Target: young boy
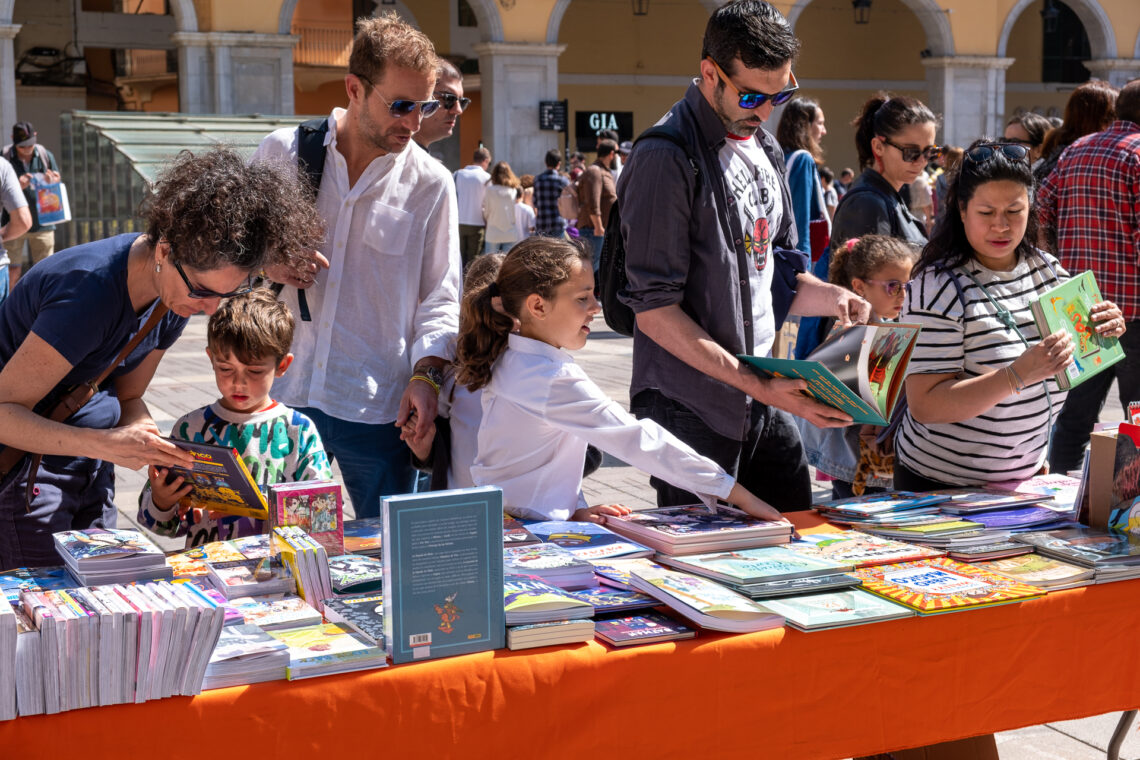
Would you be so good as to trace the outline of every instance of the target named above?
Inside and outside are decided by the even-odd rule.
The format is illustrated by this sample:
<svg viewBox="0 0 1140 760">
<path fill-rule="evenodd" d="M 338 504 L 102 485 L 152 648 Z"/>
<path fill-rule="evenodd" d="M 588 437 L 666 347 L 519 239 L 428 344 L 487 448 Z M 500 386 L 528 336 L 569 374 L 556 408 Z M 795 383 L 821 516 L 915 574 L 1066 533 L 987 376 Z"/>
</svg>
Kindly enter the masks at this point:
<svg viewBox="0 0 1140 760">
<path fill-rule="evenodd" d="M 332 479 L 331 467 L 314 423 L 307 417 L 269 398 L 274 379 L 283 375 L 294 359 L 290 351 L 295 323 L 289 311 L 269 290 L 261 289 L 228 299 L 209 320 L 206 351 L 212 364 L 221 398 L 217 402 L 184 415 L 173 425 L 171 438 L 222 445 L 237 449 L 255 482 L 272 484 L 313 479 Z M 140 496 L 139 522 L 157 534 L 173 537 L 185 534 L 187 547 L 266 532 L 264 521 L 228 515 L 213 516 L 204 510 L 179 508 L 178 501 L 192 489 L 180 476 L 167 483 L 167 470 L 151 466 L 149 470 L 149 483 Z"/>
</svg>

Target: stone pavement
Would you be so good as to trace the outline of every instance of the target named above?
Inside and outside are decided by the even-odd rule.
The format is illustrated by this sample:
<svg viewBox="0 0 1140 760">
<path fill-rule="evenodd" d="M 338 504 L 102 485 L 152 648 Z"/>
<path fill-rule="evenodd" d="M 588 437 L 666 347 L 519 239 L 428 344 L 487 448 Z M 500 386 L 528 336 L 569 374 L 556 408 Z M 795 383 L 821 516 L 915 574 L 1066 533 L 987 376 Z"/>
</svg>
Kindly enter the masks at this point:
<svg viewBox="0 0 1140 760">
<path fill-rule="evenodd" d="M 213 374 L 205 354 L 205 317 L 193 317 L 182 338 L 167 352 L 145 397 L 154 418 L 163 432 L 168 432 L 177 418 L 186 412 L 216 400 L 217 394 Z M 999 734 L 997 739 L 1001 760 L 1094 760 L 1105 757 L 1105 751 L 1120 714 L 1111 713 L 1101 716 L 1024 728 Z M 605 392 L 628 408 L 628 386 L 632 353 L 632 340 L 609 331 L 600 316 L 594 322 L 592 334 L 586 346 L 575 354 L 576 360 Z M 590 503 L 620 502 L 636 509 L 653 506 L 653 494 L 648 485 L 648 476 L 607 455 L 601 468 L 585 482 L 584 489 Z M 117 501 L 120 513 L 120 526 L 135 526 L 139 491 L 145 481 L 145 471 L 135 472 L 119 467 L 117 471 Z M 1140 737 L 1132 729 L 1119 755 L 1130 760 L 1140 759 Z M 1123 415 L 1114 389 L 1102 415 L 1103 419 L 1122 419 Z M 181 540 L 159 540 L 166 550 L 180 548 Z M 825 498 L 830 489 L 816 489 L 816 499 Z M 346 503 L 346 511 L 351 512 L 351 505 Z"/>
</svg>

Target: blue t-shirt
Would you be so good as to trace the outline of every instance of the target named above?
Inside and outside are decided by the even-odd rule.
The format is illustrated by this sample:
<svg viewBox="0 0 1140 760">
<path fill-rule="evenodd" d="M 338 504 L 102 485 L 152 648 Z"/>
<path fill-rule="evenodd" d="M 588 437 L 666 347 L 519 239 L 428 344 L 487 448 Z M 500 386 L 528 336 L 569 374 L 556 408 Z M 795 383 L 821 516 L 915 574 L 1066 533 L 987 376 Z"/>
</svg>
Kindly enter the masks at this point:
<svg viewBox="0 0 1140 760">
<path fill-rule="evenodd" d="M 67 249 L 43 260 L 25 274 L 0 307 L 0 368 L 10 359 L 30 332 L 34 332 L 67 359 L 74 367 L 35 410 L 44 414 L 72 386 L 95 379 L 117 356 L 129 340 L 144 325 L 157 301 L 139 315 L 135 315 L 127 287 L 128 252 L 139 233 L 129 233 Z M 188 320 L 169 311 L 104 384 L 107 389 L 96 394 L 68 423 L 76 427 L 107 429 L 117 425 L 121 409 L 111 379 L 131 372 L 155 349 L 168 349 L 181 334 Z"/>
</svg>

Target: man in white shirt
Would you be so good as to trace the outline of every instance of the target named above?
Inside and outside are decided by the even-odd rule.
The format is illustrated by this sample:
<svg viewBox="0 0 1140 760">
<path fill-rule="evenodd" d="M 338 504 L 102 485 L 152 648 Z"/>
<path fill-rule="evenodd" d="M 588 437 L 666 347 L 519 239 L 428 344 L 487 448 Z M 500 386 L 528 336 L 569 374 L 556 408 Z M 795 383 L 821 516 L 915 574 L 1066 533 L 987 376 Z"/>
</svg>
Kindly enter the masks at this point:
<svg viewBox="0 0 1140 760">
<path fill-rule="evenodd" d="M 349 106 L 334 109 L 327 123 L 325 162 L 316 202 L 326 225 L 325 240 L 311 263 L 300 271 L 269 270 L 271 279 L 305 289 L 310 320 L 306 320 L 294 288 L 286 288 L 282 296 L 296 317 L 293 371 L 277 380 L 278 399 L 314 419 L 329 456 L 337 460 L 357 517 L 378 515 L 381 496 L 413 491 L 416 475 L 398 427 L 415 415 L 416 436 L 426 435 L 435 419 L 441 371 L 452 358 L 452 339 L 457 331 L 460 276 L 456 209 L 452 179 L 444 167 L 410 142 L 422 119 L 439 107 L 432 98 L 437 60 L 432 43 L 393 14 L 362 20 L 356 33 L 345 80 Z M 279 129 L 263 140 L 254 157 L 297 160 L 299 130 Z"/>
<path fill-rule="evenodd" d="M 483 252 L 485 223 L 482 208 L 486 187 L 490 180 L 490 175 L 487 170 L 491 162 L 491 151 L 481 146 L 474 151 L 473 163 L 455 172 L 454 178 L 458 202 L 458 216 L 460 244 L 460 251 L 464 268 L 477 256 Z"/>
</svg>

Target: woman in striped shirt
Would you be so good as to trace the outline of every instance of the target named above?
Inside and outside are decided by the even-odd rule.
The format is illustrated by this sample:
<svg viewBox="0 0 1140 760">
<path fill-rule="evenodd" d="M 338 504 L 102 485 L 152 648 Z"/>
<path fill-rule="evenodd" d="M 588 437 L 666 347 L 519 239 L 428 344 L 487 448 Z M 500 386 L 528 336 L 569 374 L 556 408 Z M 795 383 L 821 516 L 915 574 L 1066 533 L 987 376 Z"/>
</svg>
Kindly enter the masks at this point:
<svg viewBox="0 0 1140 760">
<path fill-rule="evenodd" d="M 968 149 L 949 186 L 944 211 L 918 263 L 900 321 L 922 325 L 906 381 L 908 409 L 896 438 L 895 488 L 920 491 L 1028 478 L 1042 471 L 1053 419 L 1066 396 L 1053 379 L 1071 360 L 1073 345 L 1066 331 L 1040 337 L 1029 309 L 1030 301 L 1069 277 L 1053 256 L 1036 249 L 1031 197 L 1033 182 L 1027 150 L 1023 145 L 978 141 Z M 1104 301 L 1091 309 L 1098 333 L 1119 337 L 1125 324 L 1117 305 Z"/>
</svg>

